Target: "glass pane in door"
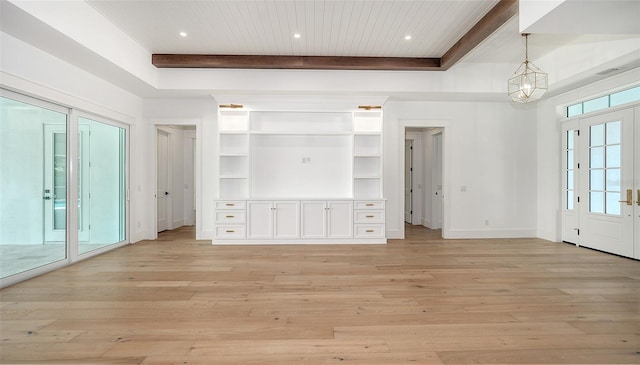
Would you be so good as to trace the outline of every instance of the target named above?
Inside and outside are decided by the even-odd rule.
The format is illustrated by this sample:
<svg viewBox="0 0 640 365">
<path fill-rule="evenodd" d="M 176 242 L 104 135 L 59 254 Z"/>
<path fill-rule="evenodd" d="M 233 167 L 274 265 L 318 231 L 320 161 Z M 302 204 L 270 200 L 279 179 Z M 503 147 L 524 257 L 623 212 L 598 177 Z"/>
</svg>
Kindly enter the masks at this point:
<svg viewBox="0 0 640 365">
<path fill-rule="evenodd" d="M 107 246 L 124 241 L 126 237 L 125 221 L 126 207 L 126 129 L 90 119 L 81 117 L 78 121 L 80 133 L 78 190 L 79 194 L 79 223 L 78 232 L 79 238 L 78 253 L 83 254 Z"/>
<path fill-rule="evenodd" d="M 65 259 L 67 255 L 66 236 L 67 113 L 53 110 L 32 104 L 6 97 L 0 97 L 0 276 L 5 278 Z"/>
<path fill-rule="evenodd" d="M 620 215 L 621 213 L 619 201 L 621 189 L 620 183 L 621 155 L 621 125 L 620 121 L 614 121 L 590 126 L 589 165 L 589 195 L 590 199 L 589 206 L 590 213 L 598 213 L 610 215 Z"/>
<path fill-rule="evenodd" d="M 566 185 L 565 189 L 566 197 L 566 201 L 565 210 L 574 210 L 574 196 L 575 182 L 574 155 L 575 151 L 574 146 L 574 130 L 566 130 L 566 158 L 565 179 Z"/>
<path fill-rule="evenodd" d="M 53 166 L 53 230 L 66 230 L 66 171 L 66 133 L 54 132 L 52 136 L 53 140 L 53 158 L 52 160 Z"/>
</svg>

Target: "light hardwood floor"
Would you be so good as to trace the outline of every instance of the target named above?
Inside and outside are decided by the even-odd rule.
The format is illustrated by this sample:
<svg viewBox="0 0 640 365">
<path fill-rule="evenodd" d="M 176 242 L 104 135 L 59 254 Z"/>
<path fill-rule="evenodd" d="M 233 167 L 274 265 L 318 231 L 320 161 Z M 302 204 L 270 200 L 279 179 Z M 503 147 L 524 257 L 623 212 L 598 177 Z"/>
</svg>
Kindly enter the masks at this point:
<svg viewBox="0 0 640 365">
<path fill-rule="evenodd" d="M 407 239 L 390 241 L 388 245 L 266 246 L 213 246 L 207 241 L 194 241 L 191 227 L 161 234 L 159 240 L 139 242 L 5 289 L 0 292 L 0 363 L 134 364 L 479 364 L 640 364 L 640 262 L 569 245 L 533 239 L 465 240 L 441 240 L 438 231 L 408 226 Z"/>
</svg>

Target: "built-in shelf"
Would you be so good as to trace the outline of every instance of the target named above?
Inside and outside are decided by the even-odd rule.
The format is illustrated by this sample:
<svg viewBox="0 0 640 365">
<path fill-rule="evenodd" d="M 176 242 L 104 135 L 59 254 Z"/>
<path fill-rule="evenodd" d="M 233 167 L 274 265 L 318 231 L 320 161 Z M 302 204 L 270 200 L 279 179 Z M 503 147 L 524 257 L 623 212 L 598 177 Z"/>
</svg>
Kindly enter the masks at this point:
<svg viewBox="0 0 640 365">
<path fill-rule="evenodd" d="M 382 112 L 378 111 L 374 112 L 353 112 L 353 129 L 355 133 L 382 133 Z"/>
<path fill-rule="evenodd" d="M 268 112 L 258 111 L 251 113 L 250 120 L 250 130 L 255 133 L 262 132 L 289 133 L 295 131 L 302 133 L 311 133 L 328 132 L 333 133 L 340 132 L 351 133 L 353 129 L 352 113 L 346 112 Z"/>
<path fill-rule="evenodd" d="M 269 111 L 224 110 L 219 112 L 218 127 L 218 153 L 219 199 L 252 199 L 257 197 L 275 199 L 288 199 L 294 197 L 307 199 L 330 198 L 351 199 L 355 198 L 382 199 L 382 111 L 330 112 Z"/>
<path fill-rule="evenodd" d="M 219 132 L 238 132 L 247 131 L 249 126 L 249 121 L 248 117 L 250 112 L 243 110 L 241 111 L 220 111 L 218 121 L 218 128 Z"/>
<path fill-rule="evenodd" d="M 218 193 L 216 201 L 215 243 L 385 243 L 385 203 L 382 197 L 382 111 L 334 112 L 225 111 L 219 111 L 218 128 L 217 174 Z"/>
</svg>

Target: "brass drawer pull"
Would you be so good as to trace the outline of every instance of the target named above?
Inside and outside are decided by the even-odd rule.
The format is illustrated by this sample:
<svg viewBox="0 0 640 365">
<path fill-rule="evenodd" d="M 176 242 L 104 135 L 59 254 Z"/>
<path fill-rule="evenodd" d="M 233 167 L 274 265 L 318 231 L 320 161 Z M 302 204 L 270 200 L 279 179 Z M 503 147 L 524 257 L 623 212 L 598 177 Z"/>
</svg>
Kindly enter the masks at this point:
<svg viewBox="0 0 640 365">
<path fill-rule="evenodd" d="M 367 203 L 366 206 L 374 206 L 374 204 L 372 203 Z"/>
<path fill-rule="evenodd" d="M 232 215 L 227 215 L 226 218 L 233 218 L 236 216 Z"/>
<path fill-rule="evenodd" d="M 366 218 L 373 218 L 376 216 L 372 215 L 366 215 Z"/>
<path fill-rule="evenodd" d="M 226 233 L 235 233 L 235 230 L 226 230 Z"/>
<path fill-rule="evenodd" d="M 372 229 L 367 229 L 366 232 L 368 233 L 372 233 L 375 231 Z"/>
<path fill-rule="evenodd" d="M 226 206 L 235 206 L 235 204 L 233 203 L 226 203 Z"/>
</svg>

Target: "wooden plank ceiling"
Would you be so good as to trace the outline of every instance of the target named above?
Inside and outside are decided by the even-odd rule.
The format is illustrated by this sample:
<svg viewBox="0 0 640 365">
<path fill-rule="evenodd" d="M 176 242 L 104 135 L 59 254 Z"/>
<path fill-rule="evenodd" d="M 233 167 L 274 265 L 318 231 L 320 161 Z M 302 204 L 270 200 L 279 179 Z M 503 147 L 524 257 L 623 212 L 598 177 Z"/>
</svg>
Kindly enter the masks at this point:
<svg viewBox="0 0 640 365">
<path fill-rule="evenodd" d="M 296 0 L 145 1 L 89 0 L 90 4 L 135 39 L 152 53 L 152 63 L 159 68 L 312 69 L 393 70 L 447 70 L 518 12 L 518 0 L 451 1 L 447 0 L 366 1 L 356 0 L 333 1 L 313 0 L 304 1 Z M 179 36 L 178 32 L 186 32 L 186 37 Z"/>
</svg>

